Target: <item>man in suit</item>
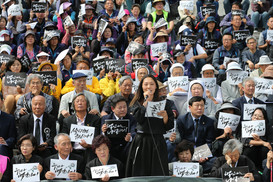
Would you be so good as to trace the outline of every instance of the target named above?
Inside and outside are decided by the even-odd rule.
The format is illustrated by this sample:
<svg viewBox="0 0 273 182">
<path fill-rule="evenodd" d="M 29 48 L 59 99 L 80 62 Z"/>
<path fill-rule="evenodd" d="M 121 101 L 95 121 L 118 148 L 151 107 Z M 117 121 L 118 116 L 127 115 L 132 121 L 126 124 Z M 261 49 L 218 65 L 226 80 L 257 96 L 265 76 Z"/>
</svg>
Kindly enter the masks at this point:
<svg viewBox="0 0 273 182">
<path fill-rule="evenodd" d="M 85 170 L 85 164 L 83 159 L 81 156 L 71 153 L 72 149 L 72 146 L 70 138 L 67 134 L 63 133 L 59 133 L 59 134 L 55 136 L 54 141 L 55 145 L 54 146 L 58 153 L 51 156 L 45 159 L 44 164 L 45 178 L 48 180 L 52 180 L 54 179 L 56 175 L 54 172 L 50 171 L 50 163 L 51 159 L 68 160 L 77 160 L 77 167 L 76 172 L 70 172 L 68 175 L 70 180 L 71 180 L 75 181 L 83 178 L 84 168 Z"/>
<path fill-rule="evenodd" d="M 30 113 L 21 117 L 19 122 L 18 135 L 19 138 L 27 134 L 33 134 L 37 141 L 38 147 L 38 154 L 42 157 L 47 157 L 51 155 L 51 153 L 50 149 L 52 149 L 53 145 L 53 138 L 55 137 L 56 133 L 56 121 L 55 117 L 45 112 L 46 102 L 45 97 L 41 96 L 42 95 L 38 95 L 32 98 L 32 113 Z"/>
<path fill-rule="evenodd" d="M 70 132 L 71 125 L 73 124 L 85 126 L 95 127 L 95 131 L 94 136 L 95 137 L 100 134 L 100 125 L 101 127 L 100 121 L 100 117 L 94 114 L 91 114 L 87 112 L 90 104 L 89 103 L 88 99 L 85 97 L 84 93 L 79 93 L 74 96 L 74 97 L 72 101 L 72 105 L 73 109 L 76 113 L 64 119 L 64 125 L 63 123 L 62 133 L 64 133 L 69 134 Z M 91 149 L 91 145 L 86 143 L 86 142 L 83 138 L 80 143 L 78 142 L 73 143 L 73 153 L 83 156 L 89 160 L 94 159 L 95 155 Z"/>
<path fill-rule="evenodd" d="M 129 147 L 128 147 L 130 143 L 135 135 L 136 120 L 134 119 L 132 115 L 128 114 L 127 111 L 128 106 L 127 105 L 127 101 L 123 96 L 117 95 L 113 98 L 112 97 L 111 108 L 112 112 L 111 113 L 107 115 L 102 117 L 101 121 L 102 127 L 102 131 L 105 135 L 108 128 L 106 124 L 105 125 L 105 120 L 111 119 L 112 120 L 122 120 L 127 119 L 129 120 L 128 127 L 129 125 L 128 132 L 124 138 L 109 138 L 111 142 L 111 147 L 110 152 L 111 154 L 122 162 L 125 163 L 127 158 L 126 154 L 127 154 Z"/>
<path fill-rule="evenodd" d="M 83 92 L 85 96 L 88 100 L 90 104 L 90 109 L 89 113 L 94 114 L 98 114 L 99 112 L 99 108 L 97 98 L 95 94 L 86 90 L 86 77 L 88 76 L 80 72 L 76 72 L 78 73 L 73 74 L 72 78 L 73 80 L 73 85 L 75 86 L 75 90 L 63 95 L 60 104 L 59 113 L 59 117 L 63 119 L 73 114 L 74 114 L 73 108 L 71 107 L 73 98 L 77 93 L 79 93 Z"/>
<path fill-rule="evenodd" d="M 203 97 L 197 96 L 193 96 L 189 101 L 189 110 L 191 111 L 184 115 L 179 116 L 177 120 L 177 129 L 179 133 L 181 140 L 187 140 L 194 143 L 196 147 L 206 144 L 211 148 L 212 142 L 213 142 L 215 138 L 214 133 L 214 121 L 208 117 L 204 115 L 205 104 L 205 100 Z M 204 173 L 210 170 L 212 166 L 213 160 L 213 158 L 208 160 L 208 158 L 204 159 L 200 159 L 199 161 L 202 165 L 204 169 Z"/>
<path fill-rule="evenodd" d="M 245 79 L 244 80 L 242 84 L 242 89 L 244 93 L 244 95 L 242 97 L 238 98 L 237 99 L 232 101 L 232 104 L 236 107 L 240 109 L 241 113 L 241 120 L 243 120 L 244 106 L 244 104 L 264 104 L 264 102 L 254 97 L 255 89 L 255 82 L 253 78 L 249 77 Z"/>
<path fill-rule="evenodd" d="M 3 101 L 3 96 L 0 92 L 0 155 L 2 155 L 7 156 L 11 158 L 12 156 L 12 150 L 15 144 L 16 140 L 17 133 L 15 125 L 15 120 L 13 116 L 6 113 L 2 111 L 2 107 L 4 106 Z"/>
</svg>

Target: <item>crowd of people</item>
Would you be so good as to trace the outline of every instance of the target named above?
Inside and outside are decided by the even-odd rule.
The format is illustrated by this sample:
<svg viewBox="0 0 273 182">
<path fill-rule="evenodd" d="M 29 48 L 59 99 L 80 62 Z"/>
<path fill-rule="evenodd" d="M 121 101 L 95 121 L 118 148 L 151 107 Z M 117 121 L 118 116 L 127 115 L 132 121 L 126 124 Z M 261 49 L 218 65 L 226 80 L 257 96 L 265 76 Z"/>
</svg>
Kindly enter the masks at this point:
<svg viewBox="0 0 273 182">
<path fill-rule="evenodd" d="M 109 0 L 102 1 L 77 0 L 28 0 L 24 1 L 4 0 L 1 5 L 0 30 L 0 181 L 14 181 L 12 170 L 14 164 L 39 163 L 40 179 L 52 180 L 57 178 L 51 167 L 51 159 L 77 160 L 76 171 L 70 172 L 68 176 L 69 180 L 92 179 L 91 167 L 116 164 L 119 176 L 115 177 L 104 176 L 99 180 L 106 181 L 118 178 L 142 176 L 174 176 L 173 162 L 199 163 L 199 176 L 222 178 L 222 168 L 231 168 L 247 166 L 249 172 L 243 175 L 251 181 L 272 181 L 272 169 L 273 155 L 272 151 L 273 137 L 273 83 L 273 5 L 272 1 L 223 0 L 225 17 L 218 16 L 219 0 L 199 0 L 195 2 L 191 0 Z M 83 139 L 79 142 L 71 141 L 70 130 L 73 125 L 94 127 L 92 145 Z M 247 138 L 243 137 L 242 122 L 261 120 L 265 122 L 265 134 L 261 136 L 254 132 Z M 108 120 L 128 120 L 128 130 L 124 136 L 112 137 L 106 133 L 110 130 Z M 230 125 L 219 127 L 220 117 L 224 114 L 240 117 L 238 125 L 235 129 Z M 193 161 L 194 149 L 207 144 L 212 154 Z M 54 73 L 55 82 L 49 82 L 44 73 Z M 247 106 L 252 108 L 249 118 L 245 118 Z M 110 67 L 108 61 L 125 63 Z M 40 9 L 35 9 L 34 3 L 39 3 Z M 251 4 L 251 14 L 247 13 Z M 157 103 L 163 107 L 156 107 Z"/>
</svg>

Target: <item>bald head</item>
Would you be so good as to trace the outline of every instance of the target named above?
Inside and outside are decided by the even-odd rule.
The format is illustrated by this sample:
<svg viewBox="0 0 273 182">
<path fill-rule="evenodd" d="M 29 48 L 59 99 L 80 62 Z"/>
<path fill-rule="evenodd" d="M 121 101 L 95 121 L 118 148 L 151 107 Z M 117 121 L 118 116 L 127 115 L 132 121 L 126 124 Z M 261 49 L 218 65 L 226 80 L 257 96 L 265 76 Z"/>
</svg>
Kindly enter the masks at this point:
<svg viewBox="0 0 273 182">
<path fill-rule="evenodd" d="M 33 114 L 34 114 L 38 117 L 42 116 L 45 110 L 46 106 L 46 102 L 45 97 L 41 96 L 42 95 L 38 95 L 34 97 L 33 96 L 32 103 L 32 110 Z"/>
</svg>

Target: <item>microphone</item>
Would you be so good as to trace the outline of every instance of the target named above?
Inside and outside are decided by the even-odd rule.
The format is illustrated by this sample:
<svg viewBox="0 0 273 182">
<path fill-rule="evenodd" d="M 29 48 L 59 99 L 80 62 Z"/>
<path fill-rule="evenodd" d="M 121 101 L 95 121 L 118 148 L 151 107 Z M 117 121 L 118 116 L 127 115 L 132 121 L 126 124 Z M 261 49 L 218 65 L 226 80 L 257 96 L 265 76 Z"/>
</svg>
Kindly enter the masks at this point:
<svg viewBox="0 0 273 182">
<path fill-rule="evenodd" d="M 147 94 L 145 97 L 145 102 L 147 100 L 149 96 Z"/>
</svg>

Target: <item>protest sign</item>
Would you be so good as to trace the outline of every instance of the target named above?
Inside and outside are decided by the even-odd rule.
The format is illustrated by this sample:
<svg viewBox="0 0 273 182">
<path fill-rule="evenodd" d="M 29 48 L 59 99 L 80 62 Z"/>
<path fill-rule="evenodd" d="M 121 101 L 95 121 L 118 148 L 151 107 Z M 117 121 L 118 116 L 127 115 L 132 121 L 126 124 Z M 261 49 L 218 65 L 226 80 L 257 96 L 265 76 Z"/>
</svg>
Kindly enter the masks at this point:
<svg viewBox="0 0 273 182">
<path fill-rule="evenodd" d="M 148 60 L 146 59 L 133 59 L 131 60 L 132 62 L 132 70 L 135 71 L 139 68 L 147 65 L 148 64 Z"/>
<path fill-rule="evenodd" d="M 249 172 L 248 166 L 241 166 L 243 167 L 222 168 L 222 176 L 223 182 L 245 182 L 249 181 L 249 178 L 244 178 L 244 175 Z"/>
<path fill-rule="evenodd" d="M 23 88 L 25 87 L 26 77 L 27 77 L 26 73 L 22 72 L 17 73 L 8 71 L 7 73 L 6 71 L 5 78 L 5 85 L 8 86 L 15 86 L 19 85 L 22 89 Z"/>
<path fill-rule="evenodd" d="M 72 49 L 75 49 L 77 45 L 80 49 L 80 47 L 86 47 L 87 41 L 85 37 L 81 36 L 73 36 L 72 38 L 71 36 L 71 41 Z"/>
<path fill-rule="evenodd" d="M 103 178 L 106 174 L 110 177 L 118 177 L 119 175 L 118 171 L 117 164 L 113 164 L 111 165 L 105 165 L 101 166 L 93 167 L 90 168 L 92 177 L 92 179 L 96 179 Z"/>
<path fill-rule="evenodd" d="M 226 113 L 222 112 L 220 112 L 219 115 L 218 119 L 218 123 L 217 128 L 220 129 L 226 129 L 224 128 L 229 127 L 233 130 L 231 131 L 235 131 L 237 127 L 240 122 L 240 116 L 233 114 Z"/>
<path fill-rule="evenodd" d="M 38 169 L 38 167 L 39 163 L 25 163 L 23 164 L 13 164 L 13 180 L 17 182 L 28 182 L 32 181 L 32 182 L 36 181 L 40 181 L 40 173 Z"/>
<path fill-rule="evenodd" d="M 215 39 L 205 39 L 204 41 L 204 45 L 205 49 L 217 49 L 219 46 L 219 40 Z"/>
<path fill-rule="evenodd" d="M 245 42 L 247 37 L 251 36 L 250 35 L 250 34 L 249 30 L 239 30 L 237 31 L 233 31 L 234 39 L 238 41 L 236 42 Z"/>
<path fill-rule="evenodd" d="M 234 16 L 239 15 L 243 20 L 244 16 L 244 11 L 242 10 L 237 9 L 239 10 L 232 10 L 231 12 L 233 17 Z"/>
<path fill-rule="evenodd" d="M 189 76 L 179 76 L 177 77 L 170 77 L 168 78 L 168 82 L 169 92 L 173 92 L 173 90 L 177 88 L 181 88 L 185 90 L 186 92 L 188 89 L 189 84 L 188 77 Z"/>
<path fill-rule="evenodd" d="M 31 65 L 32 73 L 36 73 L 38 70 L 39 65 L 40 67 L 40 63 L 38 62 L 33 63 Z"/>
<path fill-rule="evenodd" d="M 44 39 L 48 41 L 52 39 L 54 37 L 60 37 L 60 32 L 61 34 L 60 30 L 45 30 L 44 37 Z"/>
<path fill-rule="evenodd" d="M 73 74 L 77 73 L 78 72 L 82 73 L 86 75 L 87 75 L 86 80 L 86 85 L 92 85 L 93 73 L 93 71 L 91 70 L 73 70 Z"/>
<path fill-rule="evenodd" d="M 155 56 L 159 56 L 159 53 L 166 53 L 167 51 L 167 42 L 163 42 L 165 43 L 159 43 L 151 44 L 151 48 L 152 56 L 157 57 Z"/>
<path fill-rule="evenodd" d="M 167 100 L 162 100 L 164 101 L 154 102 L 148 102 L 147 107 L 146 114 L 145 112 L 145 117 L 150 117 L 163 118 L 163 117 L 158 115 L 157 113 L 165 109 L 166 101 Z"/>
<path fill-rule="evenodd" d="M 256 120 L 254 121 L 242 121 L 242 138 L 251 138 L 253 137 L 252 134 L 257 134 L 259 136 L 264 136 L 265 134 L 266 128 L 265 124 L 265 120 Z"/>
<path fill-rule="evenodd" d="M 202 158 L 204 159 L 208 157 L 212 156 L 212 154 L 207 144 L 203 144 L 205 145 L 202 145 L 198 147 L 197 146 L 194 150 L 194 153 L 192 159 L 192 161 L 198 161 Z"/>
<path fill-rule="evenodd" d="M 81 142 L 82 139 L 84 139 L 87 144 L 92 144 L 93 138 L 94 138 L 95 128 L 93 127 L 79 125 L 75 124 L 71 124 L 70 133 L 70 137 L 72 142 Z"/>
<path fill-rule="evenodd" d="M 156 23 L 154 26 L 155 29 L 157 29 L 164 26 L 167 26 L 168 24 L 165 20 L 164 18 L 160 18 Z"/>
<path fill-rule="evenodd" d="M 95 73 L 99 73 L 101 70 L 106 68 L 106 64 L 105 61 L 106 57 L 102 56 L 100 56 L 94 59 L 93 60 L 93 68 Z"/>
<path fill-rule="evenodd" d="M 228 73 L 227 75 L 227 79 L 231 85 L 239 85 L 237 84 L 242 83 L 245 78 L 248 77 L 248 72 L 246 71 L 234 70 L 230 70 L 226 73 Z"/>
<path fill-rule="evenodd" d="M 173 165 L 173 175 L 175 175 L 177 177 L 198 177 L 199 175 L 199 163 L 195 163 L 191 162 L 192 163 L 180 162 L 174 162 Z"/>
<path fill-rule="evenodd" d="M 48 86 L 50 84 L 56 85 L 57 87 L 57 71 L 39 71 L 41 72 L 36 72 L 36 74 L 39 74 L 43 79 L 44 86 Z"/>
<path fill-rule="evenodd" d="M 98 33 L 100 32 L 102 36 L 104 32 L 104 31 L 108 24 L 107 20 L 101 18 L 99 22 L 99 26 Z"/>
<path fill-rule="evenodd" d="M 210 16 L 215 16 L 216 9 L 214 5 L 209 5 L 211 6 L 202 6 L 201 9 L 202 16 L 205 17 L 208 13 L 209 15 Z"/>
<path fill-rule="evenodd" d="M 63 25 L 67 27 L 69 27 L 73 25 L 74 25 L 74 24 L 70 16 L 66 16 L 63 21 Z"/>
<path fill-rule="evenodd" d="M 239 61 L 239 58 L 234 58 L 224 57 L 224 61 L 223 64 L 225 67 L 226 69 L 227 67 L 227 63 L 231 61 L 235 61 L 235 62 L 239 63 L 240 59 Z"/>
<path fill-rule="evenodd" d="M 189 0 L 191 1 L 183 1 L 181 0 L 179 3 L 180 9 L 184 10 L 185 9 L 190 10 L 188 11 L 193 11 L 194 7 L 194 1 Z"/>
<path fill-rule="evenodd" d="M 32 1 L 31 4 L 31 8 L 34 14 L 35 13 L 45 13 L 46 9 L 47 11 L 47 6 L 46 2 L 42 2 Z"/>
<path fill-rule="evenodd" d="M 8 16 L 11 16 L 9 15 L 14 16 L 18 16 L 23 15 L 21 13 L 21 9 L 19 5 L 17 4 L 13 4 L 9 6 L 8 11 Z"/>
<path fill-rule="evenodd" d="M 22 67 L 27 68 L 29 68 L 32 63 L 27 54 L 24 55 L 24 56 L 20 58 L 20 59 L 22 66 Z"/>
<path fill-rule="evenodd" d="M 131 52 L 129 53 L 136 55 L 134 54 L 138 54 L 142 52 L 145 48 L 145 46 L 134 41 L 131 41 L 126 50 L 126 51 Z"/>
<path fill-rule="evenodd" d="M 181 38 L 181 45 L 184 46 L 190 45 L 194 46 L 196 44 L 197 40 L 197 36 L 195 35 L 182 35 Z"/>
<path fill-rule="evenodd" d="M 243 114 L 243 120 L 251 120 L 251 116 L 254 111 L 257 107 L 261 107 L 265 109 L 266 109 L 266 105 L 264 104 L 244 104 L 243 109 L 244 107 Z"/>
<path fill-rule="evenodd" d="M 125 60 L 123 59 L 105 59 L 106 67 L 106 72 L 110 71 L 109 70 L 113 72 L 117 71 L 122 74 L 125 73 Z"/>
<path fill-rule="evenodd" d="M 129 132 L 129 121 L 128 119 L 118 120 L 111 119 L 107 119 L 106 118 L 105 123 L 107 126 L 107 130 L 105 134 L 110 138 L 124 138 Z"/>
<path fill-rule="evenodd" d="M 271 79 L 267 79 L 255 77 L 254 80 L 255 78 L 255 93 L 258 94 L 256 93 L 266 94 L 270 93 L 271 90 L 272 92 L 273 80 Z"/>
<path fill-rule="evenodd" d="M 210 91 L 212 93 L 214 93 L 216 88 L 217 82 L 216 84 L 216 79 L 215 77 L 213 78 L 197 78 L 197 80 L 201 80 L 204 84 L 206 89 Z"/>
<path fill-rule="evenodd" d="M 126 16 L 124 9 L 124 5 L 122 2 L 122 6 L 121 4 L 117 18 L 120 20 L 121 20 L 121 19 L 125 14 Z"/>
<path fill-rule="evenodd" d="M 50 171 L 56 174 L 55 178 L 69 178 L 68 174 L 71 172 L 77 172 L 77 160 L 62 160 L 54 159 L 50 159 Z"/>
<path fill-rule="evenodd" d="M 176 129 L 176 120 L 174 120 L 174 127 L 171 129 L 167 131 L 166 130 L 166 134 L 164 134 L 164 138 L 170 138 L 171 134 L 174 133 L 175 133 Z"/>
<path fill-rule="evenodd" d="M 7 63 L 11 60 L 15 58 L 14 57 L 10 55 L 6 54 L 0 54 L 0 64 Z"/>
</svg>

